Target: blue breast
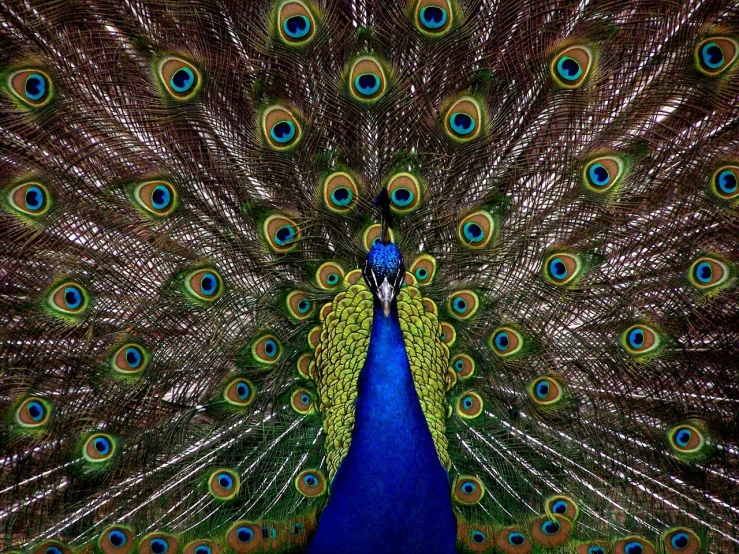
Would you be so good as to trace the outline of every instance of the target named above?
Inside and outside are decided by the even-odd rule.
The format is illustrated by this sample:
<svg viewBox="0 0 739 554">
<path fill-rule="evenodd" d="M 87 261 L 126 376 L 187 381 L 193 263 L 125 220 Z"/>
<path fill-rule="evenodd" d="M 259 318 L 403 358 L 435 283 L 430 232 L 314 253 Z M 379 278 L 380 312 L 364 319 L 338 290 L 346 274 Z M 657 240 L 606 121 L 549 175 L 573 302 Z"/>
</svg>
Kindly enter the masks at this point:
<svg viewBox="0 0 739 554">
<path fill-rule="evenodd" d="M 339 468 L 331 485 L 329 502 L 320 518 L 317 533 L 308 550 L 312 554 L 331 554 L 343 552 L 377 554 L 385 552 L 401 553 L 450 554 L 455 551 L 456 523 L 451 503 L 449 476 L 439 459 L 413 383 L 395 303 L 389 317 L 385 317 L 380 306 L 376 301 L 368 354 L 359 378 L 356 420 L 349 451 Z"/>
</svg>

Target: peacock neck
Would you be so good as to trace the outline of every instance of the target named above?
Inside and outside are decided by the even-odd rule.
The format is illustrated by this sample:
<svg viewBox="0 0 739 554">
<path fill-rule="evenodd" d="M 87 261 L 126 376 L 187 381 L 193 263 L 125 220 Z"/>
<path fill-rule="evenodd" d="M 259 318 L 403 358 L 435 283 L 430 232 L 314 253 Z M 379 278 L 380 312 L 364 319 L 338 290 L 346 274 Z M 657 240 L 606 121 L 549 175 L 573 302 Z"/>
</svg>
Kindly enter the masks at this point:
<svg viewBox="0 0 739 554">
<path fill-rule="evenodd" d="M 313 553 L 348 552 L 402 552 L 454 553 L 456 525 L 451 503 L 448 474 L 440 462 L 414 386 L 395 300 L 389 316 L 384 315 L 381 305 L 376 300 L 369 347 L 365 363 L 359 377 L 355 424 L 350 447 L 332 482 L 330 500 L 320 518 L 318 530 L 309 550 Z"/>
</svg>

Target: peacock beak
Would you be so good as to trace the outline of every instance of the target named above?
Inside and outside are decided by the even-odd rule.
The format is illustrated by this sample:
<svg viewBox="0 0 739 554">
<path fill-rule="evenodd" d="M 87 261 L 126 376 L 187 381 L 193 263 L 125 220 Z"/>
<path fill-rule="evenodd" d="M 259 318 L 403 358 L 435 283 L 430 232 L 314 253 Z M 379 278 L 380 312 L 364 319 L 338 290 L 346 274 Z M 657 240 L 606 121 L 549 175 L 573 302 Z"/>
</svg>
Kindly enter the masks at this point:
<svg viewBox="0 0 739 554">
<path fill-rule="evenodd" d="M 378 298 L 382 304 L 383 308 L 383 312 L 386 317 L 390 316 L 390 312 L 393 299 L 395 296 L 395 289 L 388 281 L 385 277 L 377 292 Z"/>
</svg>

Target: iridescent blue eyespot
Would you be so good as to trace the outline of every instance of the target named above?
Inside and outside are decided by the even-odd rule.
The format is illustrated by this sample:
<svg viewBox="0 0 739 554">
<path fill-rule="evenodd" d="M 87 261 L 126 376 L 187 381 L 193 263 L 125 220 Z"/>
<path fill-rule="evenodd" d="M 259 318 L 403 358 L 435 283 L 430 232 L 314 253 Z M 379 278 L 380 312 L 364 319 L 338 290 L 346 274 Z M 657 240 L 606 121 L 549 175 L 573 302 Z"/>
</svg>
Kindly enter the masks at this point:
<svg viewBox="0 0 739 554">
<path fill-rule="evenodd" d="M 509 336 L 507 332 L 501 331 L 495 335 L 494 342 L 496 347 L 501 351 L 505 351 L 509 344 Z"/>
<path fill-rule="evenodd" d="M 142 352 L 138 348 L 134 347 L 128 347 L 125 351 L 125 356 L 126 362 L 130 368 L 134 369 L 138 368 L 141 364 L 143 360 Z"/>
<path fill-rule="evenodd" d="M 311 474 L 306 474 L 303 478 L 304 483 L 309 487 L 314 487 L 314 486 L 318 485 L 319 481 L 317 477 L 315 475 Z"/>
<path fill-rule="evenodd" d="M 340 276 L 336 273 L 331 273 L 326 277 L 326 281 L 328 285 L 335 285 L 339 282 Z"/>
<path fill-rule="evenodd" d="M 111 443 L 107 438 L 103 437 L 98 437 L 93 440 L 93 445 L 96 451 L 101 455 L 106 456 L 110 451 L 111 447 Z"/>
<path fill-rule="evenodd" d="M 108 540 L 114 547 L 119 548 L 126 545 L 128 540 L 125 533 L 118 530 L 113 530 L 108 533 Z"/>
<path fill-rule="evenodd" d="M 64 288 L 64 300 L 65 304 L 68 309 L 73 310 L 80 307 L 81 303 L 82 305 L 83 298 L 82 294 L 78 287 L 71 285 Z"/>
<path fill-rule="evenodd" d="M 166 210 L 167 207 L 169 207 L 172 201 L 172 196 L 170 190 L 166 187 L 162 185 L 157 185 L 153 190 L 151 194 L 151 202 L 153 207 L 158 210 Z"/>
<path fill-rule="evenodd" d="M 550 391 L 550 385 L 546 380 L 542 380 L 536 385 L 535 390 L 536 396 L 541 399 L 545 399 L 548 395 Z"/>
<path fill-rule="evenodd" d="M 713 272 L 711 264 L 707 262 L 702 262 L 697 264 L 695 268 L 695 277 L 699 282 L 704 283 L 709 283 L 712 279 Z"/>
<path fill-rule="evenodd" d="M 725 57 L 723 51 L 716 42 L 708 42 L 701 47 L 701 59 L 704 65 L 713 70 L 719 69 L 725 63 Z"/>
<path fill-rule="evenodd" d="M 232 477 L 226 473 L 222 473 L 217 476 L 218 483 L 223 489 L 230 490 L 234 485 L 234 481 Z"/>
<path fill-rule="evenodd" d="M 471 537 L 473 542 L 478 543 L 480 544 L 485 542 L 486 538 L 485 534 L 478 530 L 476 530 L 472 532 Z"/>
<path fill-rule="evenodd" d="M 588 554 L 605 554 L 605 550 L 600 546 L 591 546 L 588 550 Z"/>
<path fill-rule="evenodd" d="M 311 307 L 311 303 L 308 299 L 303 299 L 298 302 L 297 307 L 298 311 L 300 314 L 304 314 L 310 311 Z"/>
<path fill-rule="evenodd" d="M 455 298 L 452 304 L 454 311 L 461 314 L 465 313 L 467 308 L 467 305 L 464 299 L 457 297 L 459 298 Z"/>
<path fill-rule="evenodd" d="M 288 120 L 282 120 L 275 124 L 269 131 L 271 138 L 277 143 L 282 144 L 290 142 L 294 137 L 296 133 L 296 129 L 294 123 Z"/>
<path fill-rule="evenodd" d="M 63 554 L 61 549 L 59 547 L 55 546 L 48 546 L 45 550 L 45 554 Z"/>
<path fill-rule="evenodd" d="M 561 258 L 556 257 L 549 261 L 549 272 L 551 276 L 555 279 L 559 280 L 563 280 L 567 278 L 568 274 L 567 266 Z"/>
<path fill-rule="evenodd" d="M 201 281 L 201 293 L 206 296 L 211 296 L 217 291 L 218 287 L 218 280 L 215 275 L 209 272 L 203 274 Z"/>
<path fill-rule="evenodd" d="M 672 547 L 678 550 L 681 550 L 687 547 L 690 542 L 690 537 L 685 532 L 680 532 L 673 535 L 670 542 L 671 542 Z"/>
<path fill-rule="evenodd" d="M 422 25 L 429 30 L 434 31 L 444 26 L 449 18 L 446 10 L 438 6 L 425 6 L 420 11 L 419 18 Z"/>
<path fill-rule="evenodd" d="M 598 187 L 603 187 L 607 186 L 611 182 L 611 178 L 607 170 L 603 164 L 599 163 L 593 163 L 588 170 L 588 174 L 591 184 Z"/>
<path fill-rule="evenodd" d="M 470 481 L 469 481 L 462 483 L 461 490 L 466 494 L 470 494 L 474 493 L 477 487 L 476 484 Z M 470 405 L 467 407 L 471 407 L 472 403 L 470 401 Z"/>
<path fill-rule="evenodd" d="M 453 112 L 449 119 L 451 129 L 456 133 L 463 136 L 471 133 L 475 130 L 476 124 L 475 120 L 468 113 L 460 112 Z"/>
<path fill-rule="evenodd" d="M 151 551 L 155 554 L 165 554 L 169 550 L 169 546 L 168 542 L 160 538 L 155 538 L 150 541 L 150 547 Z"/>
<path fill-rule="evenodd" d="M 391 196 L 393 203 L 402 208 L 407 206 L 411 204 L 414 200 L 414 196 L 413 192 L 406 188 L 402 187 L 403 188 L 397 188 L 392 191 Z"/>
<path fill-rule="evenodd" d="M 717 176 L 717 181 L 719 190 L 724 194 L 730 195 L 737 191 L 738 185 L 737 177 L 732 170 L 727 169 L 720 172 Z"/>
<path fill-rule="evenodd" d="M 555 534 L 560 530 L 560 526 L 558 522 L 549 520 L 542 523 L 541 528 L 542 532 L 547 535 L 551 535 Z"/>
<path fill-rule="evenodd" d="M 293 240 L 296 234 L 294 227 L 290 225 L 286 225 L 279 228 L 275 234 L 274 239 L 278 246 L 284 246 L 289 243 Z"/>
<path fill-rule="evenodd" d="M 283 30 L 287 36 L 293 39 L 299 39 L 304 37 L 310 33 L 311 25 L 309 18 L 303 15 L 296 15 L 289 17 L 283 21 Z"/>
<path fill-rule="evenodd" d="M 643 554 L 644 548 L 642 543 L 638 541 L 631 541 L 625 545 L 624 550 L 625 554 Z"/>
<path fill-rule="evenodd" d="M 463 232 L 465 237 L 469 242 L 476 243 L 482 241 L 484 237 L 484 233 L 482 228 L 476 223 L 472 222 L 467 222 L 463 227 Z"/>
<path fill-rule="evenodd" d="M 349 205 L 353 199 L 354 196 L 351 190 L 345 187 L 338 187 L 331 192 L 331 199 L 334 204 L 341 207 Z"/>
<path fill-rule="evenodd" d="M 639 328 L 635 328 L 629 332 L 628 336 L 628 340 L 629 344 L 633 349 L 637 349 L 641 348 L 644 343 L 645 338 L 643 330 Z"/>
<path fill-rule="evenodd" d="M 244 382 L 239 382 L 236 388 L 236 392 L 237 396 L 240 400 L 245 400 L 249 397 L 250 389 L 248 385 Z"/>
<path fill-rule="evenodd" d="M 252 529 L 248 527 L 239 527 L 236 531 L 236 535 L 239 541 L 243 543 L 247 543 L 252 541 L 254 537 L 254 533 Z"/>
<path fill-rule="evenodd" d="M 566 513 L 568 508 L 568 504 L 567 502 L 562 500 L 558 500 L 552 505 L 551 510 L 555 513 L 560 514 L 564 514 Z"/>
<path fill-rule="evenodd" d="M 473 398 L 470 396 L 465 396 L 462 400 L 462 405 L 465 409 L 469 409 L 473 407 L 474 402 Z"/>
<path fill-rule="evenodd" d="M 428 275 L 428 271 L 425 268 L 421 267 L 415 271 L 415 275 L 418 279 L 422 281 L 426 279 Z"/>
<path fill-rule="evenodd" d="M 675 441 L 678 445 L 684 448 L 689 444 L 692 436 L 692 431 L 687 428 L 682 428 L 674 435 Z"/>
<path fill-rule="evenodd" d="M 454 363 L 454 367 L 456 371 L 462 371 L 465 367 L 464 361 L 460 359 Z"/>
<path fill-rule="evenodd" d="M 558 61 L 556 65 L 558 76 L 566 81 L 576 81 L 583 73 L 581 66 L 575 59 L 567 56 L 562 56 Z"/>
<path fill-rule="evenodd" d="M 27 404 L 26 409 L 29 415 L 34 422 L 37 422 L 42 420 L 46 414 L 46 410 L 42 403 L 36 401 L 32 401 Z"/>
<path fill-rule="evenodd" d="M 515 546 L 519 546 L 525 543 L 525 538 L 523 534 L 517 532 L 513 532 L 508 534 L 508 541 L 511 545 Z"/>
<path fill-rule="evenodd" d="M 264 351 L 268 357 L 272 358 L 276 355 L 278 350 L 276 342 L 272 339 L 268 339 L 264 344 Z"/>
<path fill-rule="evenodd" d="M 37 73 L 32 73 L 25 79 L 24 90 L 25 95 L 29 100 L 38 101 L 46 94 L 47 88 L 45 77 Z"/>
<path fill-rule="evenodd" d="M 354 83 L 356 90 L 361 94 L 365 96 L 372 96 L 380 89 L 381 81 L 379 77 L 372 73 L 362 73 L 355 78 Z"/>
<path fill-rule="evenodd" d="M 195 548 L 194 553 L 195 554 L 212 554 L 212 549 L 208 546 L 204 545 L 200 545 Z"/>
<path fill-rule="evenodd" d="M 186 93 L 194 86 L 195 80 L 194 72 L 189 67 L 182 67 L 174 72 L 170 80 L 170 85 L 175 92 L 179 93 Z"/>
<path fill-rule="evenodd" d="M 44 207 L 45 201 L 45 196 L 42 190 L 36 186 L 31 186 L 26 189 L 24 197 L 24 202 L 27 209 L 33 212 L 39 211 Z"/>
</svg>

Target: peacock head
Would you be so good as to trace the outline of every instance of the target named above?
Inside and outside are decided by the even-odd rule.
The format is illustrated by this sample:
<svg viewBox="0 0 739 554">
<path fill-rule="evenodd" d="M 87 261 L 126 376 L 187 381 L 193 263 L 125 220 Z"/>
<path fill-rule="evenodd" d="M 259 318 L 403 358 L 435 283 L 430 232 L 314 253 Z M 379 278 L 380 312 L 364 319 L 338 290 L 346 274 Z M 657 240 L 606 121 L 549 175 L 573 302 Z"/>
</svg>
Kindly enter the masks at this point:
<svg viewBox="0 0 739 554">
<path fill-rule="evenodd" d="M 390 242 L 389 231 L 390 219 L 391 219 L 389 207 L 390 203 L 387 189 L 383 188 L 373 204 L 381 208 L 382 231 L 380 239 L 374 243 L 367 256 L 363 270 L 364 279 L 376 299 L 382 304 L 383 312 L 386 317 L 390 314 L 392 303 L 399 291 L 405 276 L 405 269 L 401 252 L 396 245 Z"/>
</svg>

